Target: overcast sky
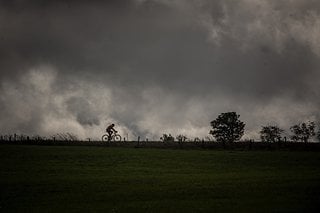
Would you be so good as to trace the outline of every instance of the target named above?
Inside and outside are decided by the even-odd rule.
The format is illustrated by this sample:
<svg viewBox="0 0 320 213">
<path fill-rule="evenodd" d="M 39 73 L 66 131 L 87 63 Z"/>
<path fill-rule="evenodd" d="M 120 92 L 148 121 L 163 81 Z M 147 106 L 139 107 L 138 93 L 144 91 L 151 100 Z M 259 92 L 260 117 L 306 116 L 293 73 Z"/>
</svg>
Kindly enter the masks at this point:
<svg viewBox="0 0 320 213">
<path fill-rule="evenodd" d="M 244 138 L 258 138 L 258 132 L 262 125 L 275 124 L 289 132 L 289 127 L 297 123 L 309 120 L 320 121 L 320 1 L 315 0 L 131 0 L 97 1 L 33 1 L 13 0 L 0 2 L 0 134 L 18 133 L 50 136 L 57 133 L 70 132 L 82 138 L 100 138 L 108 124 L 115 123 L 123 136 L 133 139 L 139 136 L 157 140 L 163 133 L 184 134 L 191 138 L 209 136 L 210 122 L 223 112 L 236 111 L 246 124 Z"/>
</svg>

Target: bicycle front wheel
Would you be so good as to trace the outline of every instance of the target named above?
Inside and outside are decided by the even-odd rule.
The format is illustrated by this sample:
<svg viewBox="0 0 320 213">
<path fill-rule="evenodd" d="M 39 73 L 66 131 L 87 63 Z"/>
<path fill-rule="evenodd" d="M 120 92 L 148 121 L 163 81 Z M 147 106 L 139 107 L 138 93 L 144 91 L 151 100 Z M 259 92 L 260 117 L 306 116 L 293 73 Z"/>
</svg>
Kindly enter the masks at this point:
<svg viewBox="0 0 320 213">
<path fill-rule="evenodd" d="M 114 137 L 114 141 L 121 141 L 121 136 L 119 135 L 115 135 Z"/>
<path fill-rule="evenodd" d="M 106 141 L 104 142 L 109 141 L 109 135 L 106 134 L 102 136 L 102 141 Z"/>
</svg>

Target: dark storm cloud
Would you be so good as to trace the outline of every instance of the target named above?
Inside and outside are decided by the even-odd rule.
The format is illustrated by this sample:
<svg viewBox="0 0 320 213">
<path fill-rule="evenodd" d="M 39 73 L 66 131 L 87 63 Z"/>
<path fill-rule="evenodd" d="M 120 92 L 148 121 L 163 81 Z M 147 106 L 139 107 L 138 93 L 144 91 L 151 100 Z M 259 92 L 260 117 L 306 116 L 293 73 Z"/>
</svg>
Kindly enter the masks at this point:
<svg viewBox="0 0 320 213">
<path fill-rule="evenodd" d="M 102 63 L 100 56 L 100 64 L 99 59 L 90 61 L 90 54 L 94 59 L 97 51 L 95 47 L 100 45 L 101 39 L 108 40 L 107 36 L 109 25 L 113 25 L 112 19 L 117 16 L 121 17 L 124 13 L 126 2 L 124 0 L 122 4 L 110 1 L 100 7 L 100 3 L 94 1 L 91 7 L 86 1 L 44 1 L 13 1 L 9 3 L 6 0 L 6 4 L 2 5 L 1 10 L 1 48 L 1 65 L 9 70 L 19 70 L 16 66 L 31 66 L 38 63 L 49 62 L 53 62 L 66 69 L 75 68 L 73 69 L 85 68 L 89 66 L 87 61 L 98 66 Z"/>
<path fill-rule="evenodd" d="M 68 118 L 75 131 L 83 131 L 96 126 L 103 126 L 106 121 L 117 122 L 134 132 L 145 135 L 149 132 L 156 134 L 162 131 L 176 131 L 180 129 L 184 132 L 208 132 L 206 125 L 220 112 L 226 110 L 240 110 L 247 121 L 256 125 L 259 118 L 279 118 L 284 126 L 293 121 L 312 118 L 318 115 L 319 100 L 320 12 L 320 3 L 316 1 L 282 1 L 250 0 L 233 1 L 229 0 L 201 1 L 151 1 L 145 0 L 127 1 L 37 1 L 0 1 L 0 74 L 2 96 L 0 105 L 5 109 L 1 115 L 12 114 L 15 120 L 7 130 L 24 129 L 23 124 L 35 131 L 49 125 L 46 120 L 47 111 L 57 122 L 61 117 Z M 30 98 L 35 91 L 42 91 L 37 102 L 43 102 L 44 97 L 59 97 L 44 103 L 39 107 L 28 102 L 31 109 L 20 116 L 28 115 L 26 120 L 20 119 L 19 115 L 10 109 L 9 103 L 14 104 L 18 110 L 19 103 L 10 96 L 11 85 L 17 94 L 21 93 Z M 53 80 L 51 84 L 37 83 L 38 79 L 28 74 L 34 69 L 38 69 L 37 73 L 49 73 Z M 279 117 L 285 108 L 281 100 L 292 106 L 298 117 L 289 114 L 290 120 Z M 296 113 L 305 106 L 306 112 Z M 32 88 L 28 81 L 36 83 Z M 254 113 L 246 113 L 249 107 Z M 26 89 L 21 88 L 21 84 L 25 84 Z M 44 84 L 48 90 L 43 91 Z"/>
</svg>

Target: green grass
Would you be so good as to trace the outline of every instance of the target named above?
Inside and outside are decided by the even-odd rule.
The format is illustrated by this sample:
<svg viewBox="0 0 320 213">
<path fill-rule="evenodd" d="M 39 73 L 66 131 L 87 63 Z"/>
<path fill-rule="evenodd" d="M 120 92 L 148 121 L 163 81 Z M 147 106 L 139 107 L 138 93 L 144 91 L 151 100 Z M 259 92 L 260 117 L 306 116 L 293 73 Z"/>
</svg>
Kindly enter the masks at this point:
<svg viewBox="0 0 320 213">
<path fill-rule="evenodd" d="M 255 151 L 174 150 L 156 149 L 146 149 L 70 146 L 42 146 L 0 145 L 0 212 L 320 212 L 320 152 Z"/>
</svg>

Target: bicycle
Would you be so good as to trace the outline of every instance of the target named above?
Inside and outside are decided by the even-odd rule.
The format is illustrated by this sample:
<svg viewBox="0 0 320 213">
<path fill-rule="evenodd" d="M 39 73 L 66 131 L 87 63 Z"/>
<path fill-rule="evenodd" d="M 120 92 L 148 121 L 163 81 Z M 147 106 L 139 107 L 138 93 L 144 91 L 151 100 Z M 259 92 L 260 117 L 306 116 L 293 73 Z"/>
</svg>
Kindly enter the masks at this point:
<svg viewBox="0 0 320 213">
<path fill-rule="evenodd" d="M 117 132 L 113 132 L 111 136 L 111 138 L 109 138 L 109 134 L 106 134 L 102 135 L 102 141 L 108 141 L 106 142 L 114 141 L 116 142 L 121 141 L 121 137 L 118 133 L 117 135 Z"/>
</svg>

